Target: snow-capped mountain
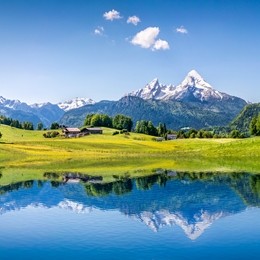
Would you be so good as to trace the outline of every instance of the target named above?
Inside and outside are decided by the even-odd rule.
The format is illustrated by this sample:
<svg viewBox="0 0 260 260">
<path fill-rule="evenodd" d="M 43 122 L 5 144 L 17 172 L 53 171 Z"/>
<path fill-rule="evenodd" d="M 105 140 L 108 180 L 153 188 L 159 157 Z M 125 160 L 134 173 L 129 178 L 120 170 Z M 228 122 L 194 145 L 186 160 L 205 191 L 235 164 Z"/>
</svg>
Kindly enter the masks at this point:
<svg viewBox="0 0 260 260">
<path fill-rule="evenodd" d="M 182 82 L 182 83 L 176 86 L 172 85 L 165 85 L 161 84 L 157 78 L 153 80 L 143 88 L 132 92 L 128 95 L 139 97 L 143 99 L 168 100 L 168 99 L 180 101 L 197 101 L 204 102 L 202 101 L 221 100 L 234 99 L 235 97 L 229 95 L 218 91 L 213 88 L 210 84 L 206 82 L 198 72 L 194 70 L 191 70 Z"/>
<path fill-rule="evenodd" d="M 18 100 L 13 100 L 7 99 L 1 96 L 0 97 L 0 106 L 5 107 L 10 109 L 26 111 L 30 111 L 31 107 L 27 104 L 24 102 L 22 102 Z"/>
<path fill-rule="evenodd" d="M 140 89 L 136 91 L 130 93 L 129 95 L 139 97 L 145 99 L 159 99 L 163 100 L 168 98 L 167 97 L 171 95 L 175 88 L 173 85 L 164 85 L 160 83 L 159 82 L 158 78 L 155 78 L 142 89 Z"/>
<path fill-rule="evenodd" d="M 161 227 L 168 226 L 172 226 L 176 225 L 182 228 L 188 238 L 192 240 L 195 240 L 204 233 L 205 230 L 211 226 L 214 222 L 222 217 L 228 216 L 228 213 L 219 212 L 212 214 L 206 211 L 201 211 L 196 215 L 192 217 L 194 221 L 190 221 L 186 218 L 179 212 L 170 212 L 167 210 L 162 210 L 155 212 L 150 212 L 146 211 L 139 214 L 132 216 L 142 222 L 152 230 L 157 233 Z"/>
<path fill-rule="evenodd" d="M 96 104 L 94 103 L 96 102 L 89 98 L 78 98 L 77 96 L 77 98 L 67 101 L 58 103 L 58 105 L 62 110 L 67 111 L 74 109 L 79 108 L 83 106 L 91 104 Z"/>
</svg>

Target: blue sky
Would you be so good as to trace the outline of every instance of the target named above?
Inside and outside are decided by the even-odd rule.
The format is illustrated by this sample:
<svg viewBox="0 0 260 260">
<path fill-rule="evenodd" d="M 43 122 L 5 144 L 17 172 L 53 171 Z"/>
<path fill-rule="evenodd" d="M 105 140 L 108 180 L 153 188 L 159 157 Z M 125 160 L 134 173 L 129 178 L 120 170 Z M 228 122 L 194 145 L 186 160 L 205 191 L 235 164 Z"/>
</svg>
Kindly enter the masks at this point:
<svg viewBox="0 0 260 260">
<path fill-rule="evenodd" d="M 260 1 L 248 0 L 144 0 L 10 0 L 0 0 L 0 95 L 12 99 L 19 99 L 30 103 L 50 101 L 54 103 L 77 97 L 89 97 L 97 101 L 105 99 L 117 100 L 127 93 L 142 87 L 157 76 L 162 84 L 179 84 L 190 70 L 195 69 L 217 90 L 241 97 L 252 102 L 260 102 L 260 86 L 258 78 L 260 63 Z"/>
</svg>

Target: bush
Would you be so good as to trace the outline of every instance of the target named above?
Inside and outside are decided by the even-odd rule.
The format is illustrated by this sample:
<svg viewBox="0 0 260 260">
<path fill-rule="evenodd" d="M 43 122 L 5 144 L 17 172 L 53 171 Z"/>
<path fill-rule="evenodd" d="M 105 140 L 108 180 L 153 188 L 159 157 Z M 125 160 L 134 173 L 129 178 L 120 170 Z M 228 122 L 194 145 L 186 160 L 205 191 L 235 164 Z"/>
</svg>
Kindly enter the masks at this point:
<svg viewBox="0 0 260 260">
<path fill-rule="evenodd" d="M 112 134 L 113 136 L 119 134 L 119 131 L 114 131 Z"/>
<path fill-rule="evenodd" d="M 43 134 L 44 137 L 47 138 L 54 138 L 58 136 L 59 134 L 59 132 L 57 131 L 51 131 L 53 132 L 48 132 Z"/>
<path fill-rule="evenodd" d="M 120 132 L 120 134 L 127 133 L 128 133 L 128 130 L 126 129 L 122 129 Z"/>
</svg>

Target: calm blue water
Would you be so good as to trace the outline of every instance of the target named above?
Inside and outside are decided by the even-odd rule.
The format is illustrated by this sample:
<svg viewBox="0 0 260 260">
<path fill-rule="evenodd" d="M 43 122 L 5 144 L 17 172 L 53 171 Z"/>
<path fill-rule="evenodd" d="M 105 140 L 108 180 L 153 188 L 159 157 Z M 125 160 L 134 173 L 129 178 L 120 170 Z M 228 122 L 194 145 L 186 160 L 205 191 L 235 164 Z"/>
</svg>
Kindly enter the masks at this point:
<svg viewBox="0 0 260 260">
<path fill-rule="evenodd" d="M 107 184 L 73 183 L 61 183 L 50 181 L 31 181 L 4 186 L 0 186 L 0 259 L 134 259 L 260 259 L 260 175 L 241 174 L 237 173 L 227 175 L 210 173 L 197 175 L 189 173 L 176 173 L 171 172 L 133 180 L 122 180 Z"/>
</svg>

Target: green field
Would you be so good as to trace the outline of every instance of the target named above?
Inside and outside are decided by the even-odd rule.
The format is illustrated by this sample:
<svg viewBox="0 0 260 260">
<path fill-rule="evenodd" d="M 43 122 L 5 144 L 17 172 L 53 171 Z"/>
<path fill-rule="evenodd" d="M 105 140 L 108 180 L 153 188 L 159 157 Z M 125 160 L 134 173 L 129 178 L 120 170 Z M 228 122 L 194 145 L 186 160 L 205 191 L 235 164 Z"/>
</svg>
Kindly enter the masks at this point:
<svg viewBox="0 0 260 260">
<path fill-rule="evenodd" d="M 51 171 L 58 172 L 80 172 L 93 175 L 100 175 L 108 177 L 117 174 L 121 175 L 128 174 L 132 176 L 138 176 L 151 173 L 155 169 L 162 168 L 183 171 L 235 171 L 260 172 L 260 138 L 236 139 L 184 139 L 159 142 L 153 141 L 151 136 L 133 133 L 129 135 L 120 134 L 113 136 L 113 129 L 104 128 L 104 135 L 91 135 L 79 138 L 69 138 L 59 137 L 52 139 L 47 139 L 43 137 L 44 131 L 29 131 L 8 127 L 10 126 L 0 125 L 0 131 L 3 135 L 0 141 L 0 171 L 11 178 L 17 178 L 25 173 L 34 176 L 38 175 L 42 177 L 42 173 Z"/>
</svg>

